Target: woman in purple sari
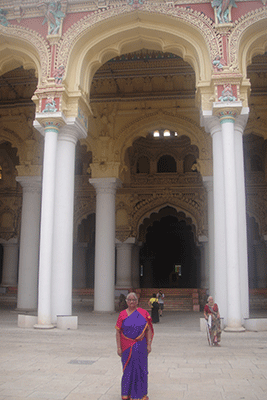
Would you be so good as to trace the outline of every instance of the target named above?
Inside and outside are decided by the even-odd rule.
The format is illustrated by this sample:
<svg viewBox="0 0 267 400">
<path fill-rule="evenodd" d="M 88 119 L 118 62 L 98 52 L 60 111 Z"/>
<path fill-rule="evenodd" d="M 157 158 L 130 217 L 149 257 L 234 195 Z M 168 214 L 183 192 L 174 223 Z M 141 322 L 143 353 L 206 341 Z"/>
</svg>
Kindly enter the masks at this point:
<svg viewBox="0 0 267 400">
<path fill-rule="evenodd" d="M 137 307 L 138 303 L 138 299 L 135 293 L 129 293 L 126 298 L 128 308 L 120 313 L 116 325 L 117 354 L 122 358 L 123 374 L 121 384 L 121 396 L 123 400 L 148 400 L 147 392 L 148 390 L 148 355 L 151 351 L 151 345 L 153 337 L 153 327 L 150 315 L 147 311 L 141 308 Z"/>
</svg>

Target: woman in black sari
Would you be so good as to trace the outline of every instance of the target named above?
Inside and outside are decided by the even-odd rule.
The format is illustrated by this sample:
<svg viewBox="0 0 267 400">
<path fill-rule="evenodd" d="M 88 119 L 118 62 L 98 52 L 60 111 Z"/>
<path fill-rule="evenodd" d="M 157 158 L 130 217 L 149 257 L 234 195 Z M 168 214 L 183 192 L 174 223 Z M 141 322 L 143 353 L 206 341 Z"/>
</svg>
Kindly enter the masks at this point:
<svg viewBox="0 0 267 400">
<path fill-rule="evenodd" d="M 152 298 L 151 297 L 148 303 L 151 308 L 151 312 L 152 322 L 154 323 L 158 323 L 159 321 L 159 306 L 158 299 L 155 293 L 153 293 Z"/>
</svg>

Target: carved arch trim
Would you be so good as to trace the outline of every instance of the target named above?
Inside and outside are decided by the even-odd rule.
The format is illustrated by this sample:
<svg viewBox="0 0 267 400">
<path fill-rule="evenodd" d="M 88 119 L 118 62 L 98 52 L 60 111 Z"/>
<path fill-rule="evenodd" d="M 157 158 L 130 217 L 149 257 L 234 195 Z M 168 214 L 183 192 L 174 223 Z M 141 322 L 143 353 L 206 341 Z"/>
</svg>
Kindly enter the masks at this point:
<svg viewBox="0 0 267 400">
<path fill-rule="evenodd" d="M 179 213 L 183 213 L 185 216 L 185 220 L 187 224 L 188 220 L 192 221 L 191 222 L 190 225 L 193 225 L 195 228 L 197 232 L 198 230 L 198 222 L 195 217 L 195 216 L 186 210 L 176 205 L 171 202 L 166 202 L 151 209 L 146 211 L 140 218 L 137 222 L 136 225 L 136 234 L 138 238 L 139 233 L 139 229 L 140 227 L 143 223 L 145 219 L 150 219 L 151 215 L 153 214 L 157 214 L 161 211 L 160 210 L 166 207 L 170 207 L 174 209 Z"/>
<path fill-rule="evenodd" d="M 157 212 L 161 209 L 167 206 L 175 208 L 178 212 L 181 211 L 183 212 L 192 219 L 192 223 L 194 224 L 196 228 L 197 236 L 205 235 L 207 236 L 204 220 L 203 209 L 205 209 L 206 204 L 204 199 L 202 199 L 198 202 L 180 193 L 175 193 L 174 195 L 171 193 L 165 193 L 163 194 L 146 196 L 146 198 L 140 197 L 140 201 L 133 207 L 131 218 L 133 229 L 137 237 L 139 228 L 145 218 L 149 218 L 152 213 Z M 166 200 L 167 197 L 170 200 Z"/>
<path fill-rule="evenodd" d="M 254 218 L 259 228 L 259 232 L 260 236 L 267 235 L 267 218 L 265 210 L 264 204 L 258 204 L 258 202 L 254 200 L 249 197 L 247 201 L 247 207 L 246 211 L 249 217 L 250 217 Z"/>
<path fill-rule="evenodd" d="M 0 69 L 1 73 L 4 73 L 8 71 L 1 71 L 5 64 L 9 62 L 10 56 L 7 50 L 12 49 L 12 59 L 18 58 L 26 69 L 32 68 L 36 69 L 39 80 L 39 84 L 46 84 L 51 64 L 51 53 L 47 42 L 35 31 L 28 28 L 19 27 L 14 25 L 6 27 L 0 25 L 0 34 L 4 37 L 8 37 L 7 44 L 4 44 L 0 49 L 1 58 Z"/>
<path fill-rule="evenodd" d="M 199 158 L 208 160 L 212 159 L 212 145 L 211 136 L 205 132 L 206 131 L 194 121 L 187 117 L 179 116 L 181 115 L 174 116 L 167 113 L 160 113 L 155 111 L 140 117 L 130 122 L 121 129 L 117 134 L 116 141 L 122 146 L 119 150 L 122 164 L 124 161 L 126 150 L 131 147 L 135 139 L 139 137 L 146 137 L 149 132 L 159 127 L 160 124 L 167 128 L 178 132 L 180 136 L 184 135 L 190 138 L 191 145 L 196 145 L 199 150 Z M 128 135 L 124 135 L 126 131 Z"/>
<path fill-rule="evenodd" d="M 235 22 L 235 26 L 229 37 L 229 52 L 230 68 L 236 71 L 240 70 L 244 78 L 247 76 L 247 67 L 252 61 L 252 57 L 258 54 L 263 54 L 266 50 L 267 46 L 266 35 L 267 13 L 267 7 L 263 7 L 254 11 L 250 12 Z"/>
<path fill-rule="evenodd" d="M 200 12 L 180 7 L 174 8 L 149 2 L 142 5 L 134 12 L 130 4 L 118 8 L 102 9 L 85 17 L 67 30 L 60 41 L 57 56 L 57 64 L 66 66 L 68 85 L 70 90 L 76 90 L 80 87 L 83 91 L 87 92 L 94 73 L 100 66 L 111 58 L 129 51 L 129 41 L 134 48 L 130 51 L 135 51 L 150 43 L 157 49 L 172 52 L 181 56 L 192 65 L 196 73 L 197 81 L 210 81 L 212 72 L 212 61 L 218 54 L 222 54 L 222 37 L 216 31 L 214 22 Z M 151 18 L 151 14 L 157 17 L 154 22 Z"/>
<path fill-rule="evenodd" d="M 74 231 L 73 229 L 74 235 L 74 242 L 77 242 L 78 230 L 78 228 L 82 221 L 88 217 L 88 215 L 96 213 L 96 197 L 97 196 L 93 195 L 85 198 L 78 198 L 75 205 L 74 214 Z"/>
</svg>

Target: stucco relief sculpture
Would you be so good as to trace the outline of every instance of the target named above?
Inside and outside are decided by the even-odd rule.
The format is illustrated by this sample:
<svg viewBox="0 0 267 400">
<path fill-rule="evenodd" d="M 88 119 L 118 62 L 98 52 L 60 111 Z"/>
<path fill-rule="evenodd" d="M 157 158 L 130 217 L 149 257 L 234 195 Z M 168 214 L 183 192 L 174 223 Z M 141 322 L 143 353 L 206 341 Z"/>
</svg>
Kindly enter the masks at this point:
<svg viewBox="0 0 267 400">
<path fill-rule="evenodd" d="M 53 73 L 53 77 L 55 78 L 55 83 L 58 84 L 62 84 L 63 76 L 64 76 L 65 68 L 63 65 L 61 65 L 56 69 L 55 69 Z"/>
<path fill-rule="evenodd" d="M 65 15 L 61 10 L 61 6 L 60 2 L 50 2 L 47 6 L 46 15 L 45 13 L 45 18 L 42 24 L 43 25 L 47 22 L 49 26 L 49 30 L 48 34 L 51 35 L 58 35 L 61 24 L 62 21 L 65 16 Z"/>
<path fill-rule="evenodd" d="M 233 94 L 233 90 L 231 84 L 228 84 L 224 85 L 224 88 L 220 97 L 219 96 L 219 100 L 220 102 L 229 101 L 235 101 L 237 100 L 235 96 Z"/>
<path fill-rule="evenodd" d="M 223 71 L 223 68 L 225 64 L 225 62 L 220 56 L 219 54 L 218 56 L 216 56 L 212 63 L 213 65 L 213 69 L 218 72 Z"/>
<path fill-rule="evenodd" d="M 54 99 L 50 98 L 49 97 L 46 101 L 45 107 L 43 111 L 41 112 L 45 113 L 48 112 L 50 113 L 57 112 L 56 104 Z"/>
<path fill-rule="evenodd" d="M 237 7 L 235 0 L 213 0 L 212 5 L 213 8 L 215 8 L 215 11 L 217 19 L 219 24 L 225 23 L 229 23 L 230 21 L 230 17 L 229 19 L 230 13 L 230 8 L 233 7 Z"/>
<path fill-rule="evenodd" d="M 8 26 L 8 22 L 5 16 L 6 16 L 7 12 L 7 10 L 4 10 L 0 8 L 0 25 L 7 26 Z"/>
</svg>

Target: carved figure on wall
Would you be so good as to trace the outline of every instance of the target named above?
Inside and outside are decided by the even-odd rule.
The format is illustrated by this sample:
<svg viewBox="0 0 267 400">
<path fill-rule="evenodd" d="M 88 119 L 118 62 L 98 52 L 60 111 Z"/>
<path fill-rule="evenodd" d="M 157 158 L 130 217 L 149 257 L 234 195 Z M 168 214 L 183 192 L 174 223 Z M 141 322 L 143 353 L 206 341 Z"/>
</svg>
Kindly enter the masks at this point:
<svg viewBox="0 0 267 400">
<path fill-rule="evenodd" d="M 142 0 L 128 0 L 129 5 L 133 5 L 136 6 L 141 5 L 145 2 Z"/>
<path fill-rule="evenodd" d="M 47 21 L 49 25 L 49 35 L 55 35 L 59 33 L 59 31 L 61 24 L 62 19 L 65 18 L 65 14 L 61 11 L 61 5 L 59 1 L 57 2 L 50 2 L 47 6 L 46 15 L 45 13 L 45 18 L 42 24 L 43 26 Z"/>
<path fill-rule="evenodd" d="M 233 94 L 233 90 L 231 84 L 228 84 L 224 85 L 224 90 L 223 88 L 222 94 L 219 98 L 219 101 L 236 101 L 236 97 Z"/>
<path fill-rule="evenodd" d="M 8 24 L 8 22 L 5 16 L 6 16 L 7 12 L 7 10 L 2 10 L 4 9 L 0 8 L 0 24 L 4 26 L 7 26 Z"/>
<path fill-rule="evenodd" d="M 42 111 L 43 113 L 48 112 L 57 112 L 56 104 L 54 99 L 50 98 L 49 97 L 46 101 L 45 107 L 43 111 Z"/>
<path fill-rule="evenodd" d="M 215 12 L 219 23 L 226 23 L 230 22 L 229 19 L 230 7 L 237 7 L 235 0 L 213 0 L 212 3 L 212 7 L 215 8 Z"/>
<path fill-rule="evenodd" d="M 61 84 L 62 82 L 65 70 L 65 67 L 62 65 L 61 65 L 56 69 L 55 69 L 53 73 L 53 77 L 55 78 L 55 83 L 57 84 Z"/>
<path fill-rule="evenodd" d="M 218 56 L 216 56 L 212 63 L 213 65 L 214 70 L 219 72 L 223 70 L 223 66 L 225 65 L 225 62 L 220 56 L 219 54 Z"/>
</svg>

